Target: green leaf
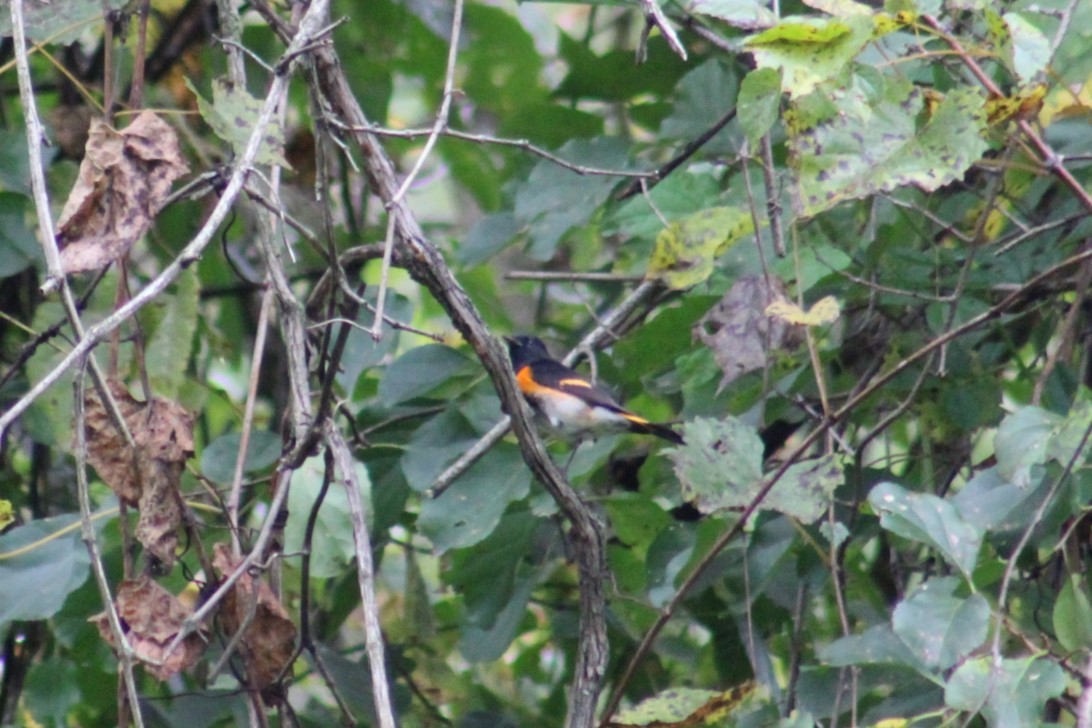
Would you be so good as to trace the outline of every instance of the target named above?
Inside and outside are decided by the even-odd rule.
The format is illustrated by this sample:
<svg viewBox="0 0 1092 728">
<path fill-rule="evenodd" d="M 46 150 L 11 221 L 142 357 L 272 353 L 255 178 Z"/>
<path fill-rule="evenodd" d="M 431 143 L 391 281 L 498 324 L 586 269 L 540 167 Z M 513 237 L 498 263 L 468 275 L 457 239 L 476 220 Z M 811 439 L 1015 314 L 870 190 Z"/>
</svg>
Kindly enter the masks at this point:
<svg viewBox="0 0 1092 728">
<path fill-rule="evenodd" d="M 1041 658 L 1004 659 L 995 673 L 992 668 L 993 660 L 990 656 L 967 661 L 957 669 L 948 682 L 945 691 L 946 705 L 959 710 L 980 711 L 989 726 L 1038 726 L 1044 702 L 1061 694 L 1066 684 L 1066 677 L 1060 666 L 1049 660 Z"/>
<path fill-rule="evenodd" d="M 752 53 L 758 68 L 779 69 L 783 71 L 782 87 L 790 97 L 804 96 L 816 90 L 819 84 L 840 74 L 873 36 L 873 24 L 869 16 L 853 16 L 841 19 L 793 17 L 782 20 L 777 26 L 748 38 L 744 45 Z"/>
<path fill-rule="evenodd" d="M 24 29 L 28 39 L 34 42 L 68 45 L 81 39 L 89 28 L 100 22 L 103 16 L 104 4 L 101 0 L 66 0 L 62 2 L 47 0 L 24 0 Z M 0 38 L 12 36 L 11 16 L 9 11 L 10 3 L 4 3 L 3 12 L 0 12 Z M 127 0 L 109 0 L 106 4 L 112 11 L 126 6 Z"/>
<path fill-rule="evenodd" d="M 1053 623 L 1059 642 L 1066 651 L 1074 652 L 1092 648 L 1092 609 L 1086 584 L 1080 575 L 1073 573 L 1065 582 L 1055 604 L 1053 614 Z"/>
<path fill-rule="evenodd" d="M 355 557 L 352 520 L 346 487 L 341 479 L 333 478 L 318 512 L 310 549 L 310 578 L 324 579 L 339 576 Z M 306 525 L 320 493 L 325 466 L 322 457 L 311 457 L 294 474 L 288 497 L 289 516 L 285 526 L 285 549 L 290 552 L 299 552 L 303 550 Z M 362 501 L 366 509 L 371 500 L 371 482 L 367 468 L 362 463 L 354 462 L 354 473 L 358 481 Z"/>
<path fill-rule="evenodd" d="M 724 21 L 734 27 L 746 30 L 755 30 L 769 28 L 777 23 L 777 17 L 761 0 L 694 0 L 690 4 L 689 9 L 692 13 L 713 17 Z"/>
<path fill-rule="evenodd" d="M 464 548 L 480 542 L 494 530 L 509 503 L 523 499 L 529 492 L 531 477 L 518 449 L 514 445 L 502 444 L 493 448 L 440 496 L 423 502 L 417 524 L 421 533 L 431 540 L 436 550 L 441 553 L 454 548 Z"/>
<path fill-rule="evenodd" d="M 530 253 L 536 260 L 547 260 L 553 256 L 562 237 L 573 227 L 587 224 L 593 213 L 607 198 L 616 181 L 613 177 L 601 175 L 582 175 L 548 160 L 540 160 L 516 192 L 514 213 L 522 226 L 527 225 L 529 229 Z M 599 137 L 592 140 L 573 140 L 556 151 L 556 155 L 575 164 L 603 169 L 628 170 L 630 165 L 627 160 L 627 146 L 617 138 Z"/>
<path fill-rule="evenodd" d="M 713 58 L 687 73 L 678 84 L 678 97 L 674 104 L 672 112 L 662 123 L 659 132 L 660 139 L 684 139 L 688 141 L 703 133 L 726 114 L 735 104 L 739 83 L 737 75 L 720 60 Z M 723 129 L 702 148 L 707 152 L 716 153 L 730 148 L 728 132 Z"/>
<path fill-rule="evenodd" d="M 983 535 L 980 531 L 964 521 L 952 504 L 931 494 L 912 493 L 893 483 L 885 482 L 875 486 L 869 494 L 869 502 L 880 517 L 881 526 L 892 533 L 930 546 L 938 550 L 947 561 L 961 570 L 968 580 L 973 572 Z"/>
<path fill-rule="evenodd" d="M 666 690 L 652 697 L 644 699 L 635 707 L 618 712 L 613 721 L 617 726 L 678 725 L 695 725 L 691 717 L 698 713 L 697 719 L 704 723 L 712 722 L 705 720 L 707 713 L 718 712 L 719 705 L 732 691 L 722 693 L 715 691 L 680 687 Z"/>
<path fill-rule="evenodd" d="M 527 510 L 517 510 L 504 515 L 493 532 L 486 538 L 472 547 L 455 550 L 451 555 L 449 568 L 445 570 L 444 579 L 463 596 L 465 606 L 464 623 L 486 630 L 491 629 L 517 591 L 517 578 L 531 549 L 539 520 Z"/>
<path fill-rule="evenodd" d="M 1085 438 L 1092 424 L 1092 402 L 1083 398 L 1075 402 L 1063 421 L 1052 430 L 1052 437 L 1047 438 L 1046 447 L 1047 456 L 1057 461 L 1060 465 L 1067 466 L 1082 447 L 1087 450 L 1090 442 Z M 1077 464 L 1082 461 L 1078 457 Z"/>
<path fill-rule="evenodd" d="M 725 207 L 716 207 L 702 211 L 670 225 L 659 233 L 648 267 L 648 277 L 662 280 L 668 286 L 675 289 L 686 289 L 705 281 L 713 272 L 715 260 L 743 237 L 754 231 L 753 219 L 749 212 L 741 208 Z"/>
<path fill-rule="evenodd" d="M 78 514 L 67 514 L 33 521 L 13 528 L 0 536 L 0 607 L 0 626 L 19 620 L 47 619 L 60 611 L 68 595 L 83 584 L 89 573 L 90 558 L 82 540 L 82 533 Z"/>
<path fill-rule="evenodd" d="M 217 438 L 207 445 L 201 455 L 201 472 L 209 479 L 220 484 L 229 484 L 233 478 L 235 465 L 241 442 L 241 432 L 231 432 Z M 244 473 L 252 473 L 267 469 L 277 462 L 281 452 L 281 438 L 277 433 L 263 430 L 253 430 L 250 434 L 249 444 L 244 462 Z"/>
<path fill-rule="evenodd" d="M 833 493 L 837 486 L 844 482 L 844 464 L 841 457 L 831 454 L 793 464 L 785 473 L 778 484 L 772 489 L 763 502 L 763 507 L 784 513 L 806 523 L 813 522 L 825 513 L 830 505 Z"/>
<path fill-rule="evenodd" d="M 480 219 L 470 228 L 456 252 L 458 260 L 468 267 L 484 263 L 512 243 L 521 230 L 521 224 L 514 214 L 506 212 L 486 216 Z"/>
<path fill-rule="evenodd" d="M 1025 488 L 1031 483 L 1031 470 L 1033 466 L 1040 465 L 1046 461 L 1048 448 L 1053 432 L 1063 421 L 1061 417 L 1038 407 L 1022 407 L 1001 421 L 995 439 L 995 448 L 998 474 L 1008 481 Z"/>
<path fill-rule="evenodd" d="M 965 521 L 981 531 L 998 534 L 1018 529 L 1035 510 L 1030 504 L 1034 497 L 1042 497 L 1037 488 L 1021 487 L 1002 478 L 996 468 L 990 468 L 977 473 L 951 500 Z"/>
<path fill-rule="evenodd" d="M 761 137 L 767 133 L 778 118 L 781 96 L 781 75 L 777 70 L 769 68 L 760 68 L 749 73 L 742 81 L 737 103 L 738 120 L 752 147 L 756 146 Z"/>
<path fill-rule="evenodd" d="M 958 579 L 951 577 L 932 578 L 918 588 L 911 596 L 896 607 L 892 619 L 893 630 L 923 664 L 937 671 L 947 670 L 980 646 L 987 638 L 991 614 L 989 605 L 981 595 L 974 594 L 966 598 L 960 598 L 953 595 L 961 585 Z"/>
<path fill-rule="evenodd" d="M 874 92 L 858 99 L 860 105 L 848 107 L 833 118 L 795 136 L 791 141 L 792 154 L 791 161 L 795 171 L 795 203 L 801 215 L 812 216 L 848 199 L 857 199 L 911 184 L 930 192 L 962 177 L 986 149 L 984 99 L 974 88 L 957 88 L 948 93 L 919 129 L 919 117 L 923 109 L 923 97 L 920 90 L 905 82 L 889 81 L 880 94 Z"/>
<path fill-rule="evenodd" d="M 251 96 L 245 89 L 234 88 L 227 80 L 219 78 L 212 81 L 213 100 L 210 104 L 187 78 L 186 85 L 197 99 L 201 116 L 219 138 L 228 143 L 236 156 L 242 156 L 260 116 L 264 101 Z M 279 165 L 287 169 L 291 168 L 283 156 L 285 144 L 284 130 L 275 119 L 269 122 L 255 158 L 255 163 L 265 165 Z"/>
<path fill-rule="evenodd" d="M 762 482 L 762 443 L 755 429 L 730 416 L 722 420 L 699 418 L 687 423 L 683 429 L 687 445 L 669 452 L 685 498 L 705 514 L 748 504 Z"/>
<path fill-rule="evenodd" d="M 146 364 L 153 391 L 160 397 L 175 399 L 185 379 L 185 374 L 189 364 L 198 320 L 199 291 L 200 283 L 195 270 L 191 269 L 182 272 L 176 280 L 174 295 L 162 296 L 152 305 L 163 307 L 163 314 L 148 344 L 146 352 Z"/>
<path fill-rule="evenodd" d="M 459 651 L 466 660 L 472 663 L 492 662 L 500 658 L 511 644 L 526 613 L 534 581 L 528 577 L 518 581 L 511 597 L 489 628 L 484 628 L 470 624 L 463 626 L 459 642 Z"/>
<path fill-rule="evenodd" d="M 1043 32 L 1030 21 L 1026 13 L 1010 12 L 1004 14 L 1003 18 L 1008 30 L 1009 43 L 1005 46 L 1005 56 L 1012 70 L 1023 83 L 1028 83 L 1045 70 L 1050 61 L 1052 51 L 1050 41 Z"/>
<path fill-rule="evenodd" d="M 440 344 L 427 344 L 410 350 L 395 360 L 385 371 L 379 385 L 379 397 L 385 405 L 390 406 L 428 395 L 453 378 L 479 371 L 475 362 L 457 350 Z"/>
<path fill-rule="evenodd" d="M 894 632 L 890 624 L 881 624 L 867 629 L 863 634 L 844 637 L 824 647 L 819 648 L 818 655 L 824 663 L 837 667 L 872 664 L 888 664 L 905 666 L 924 671 L 924 665 L 921 665 L 918 658 Z"/>
<path fill-rule="evenodd" d="M 31 265 L 44 262 L 42 251 L 34 235 L 26 224 L 26 216 L 28 201 L 24 195 L 11 192 L 0 192 L 0 279 L 12 276 L 24 270 Z"/>
</svg>

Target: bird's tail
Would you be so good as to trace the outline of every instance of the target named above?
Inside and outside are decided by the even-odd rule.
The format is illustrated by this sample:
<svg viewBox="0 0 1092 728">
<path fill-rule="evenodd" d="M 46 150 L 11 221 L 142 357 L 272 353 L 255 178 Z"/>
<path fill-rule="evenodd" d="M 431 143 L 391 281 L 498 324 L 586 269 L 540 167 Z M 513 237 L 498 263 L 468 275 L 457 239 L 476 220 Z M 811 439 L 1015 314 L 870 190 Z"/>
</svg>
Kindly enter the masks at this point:
<svg viewBox="0 0 1092 728">
<path fill-rule="evenodd" d="M 685 444 L 684 438 L 668 425 L 651 422 L 630 413 L 623 414 L 629 422 L 629 427 L 630 431 L 640 434 L 648 434 L 656 436 L 678 445 Z"/>
</svg>

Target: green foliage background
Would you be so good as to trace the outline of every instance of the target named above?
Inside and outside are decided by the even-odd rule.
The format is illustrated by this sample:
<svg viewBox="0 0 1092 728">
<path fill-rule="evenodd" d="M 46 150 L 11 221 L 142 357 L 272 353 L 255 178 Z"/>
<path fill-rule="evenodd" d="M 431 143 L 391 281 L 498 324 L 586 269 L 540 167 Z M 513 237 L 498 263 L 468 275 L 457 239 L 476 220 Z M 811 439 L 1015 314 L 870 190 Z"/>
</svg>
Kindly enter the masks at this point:
<svg viewBox="0 0 1092 728">
<path fill-rule="evenodd" d="M 643 64 L 634 62 L 645 21 L 638 3 L 557 4 L 465 1 L 449 123 L 408 194 L 408 204 L 496 335 L 535 332 L 561 356 L 649 274 L 665 288 L 594 360 L 596 373 L 631 408 L 653 419 L 681 421 L 689 443 L 677 454 L 633 436 L 607 436 L 578 450 L 567 474 L 607 527 L 609 660 L 601 713 L 617 691 L 623 709 L 654 698 L 623 725 L 647 724 L 684 687 L 695 711 L 749 679 L 759 686 L 732 714 L 740 725 L 1076 725 L 1092 679 L 1092 610 L 1088 579 L 1092 489 L 1086 457 L 1092 414 L 1089 338 L 1092 2 L 890 0 L 886 3 L 708 0 L 663 5 L 688 54 L 684 61 L 653 29 Z M 398 324 L 371 340 L 372 313 L 360 313 L 334 380 L 335 424 L 351 438 L 366 499 L 396 706 L 404 726 L 560 726 L 572 684 L 580 605 L 565 524 L 510 439 L 494 447 L 437 499 L 426 492 L 502 415 L 492 383 L 435 301 L 396 267 L 385 311 Z M 21 725 L 115 725 L 117 662 L 86 618 L 102 610 L 75 523 L 71 375 L 36 401 L 2 440 L 0 496 L 13 504 L 17 521 L 0 537 L 1 719 Z M 231 483 L 261 301 L 255 205 L 240 205 L 216 246 L 139 315 L 151 388 L 195 413 L 198 448 L 183 487 L 201 510 L 206 547 L 229 538 L 212 491 Z M 281 572 L 282 602 L 298 625 L 303 603 L 326 678 L 305 654 L 290 669 L 292 714 L 270 710 L 272 724 L 331 725 L 342 718 L 331 685 L 361 725 L 373 721 L 346 496 L 335 488 L 324 498 L 304 582 L 298 553 L 326 472 L 319 455 L 294 471 Z M 332 37 L 355 95 L 403 174 L 417 161 L 443 98 L 453 12 L 448 2 L 338 0 Z M 384 206 L 359 173 L 360 150 L 328 141 L 334 126 L 308 94 L 309 76 L 295 76 L 282 130 L 287 164 L 278 203 L 318 244 L 289 226 L 275 235 L 299 302 L 307 302 L 328 263 L 325 253 L 385 240 Z M 20 398 L 72 345 L 57 302 L 37 292 L 45 272 L 27 180 L 26 135 L 7 39 L 0 49 L 0 256 L 4 409 Z M 716 352 L 692 333 L 702 317 L 744 276 L 778 277 L 803 308 L 830 294 L 842 314 L 725 385 Z M 206 34 L 145 88 L 145 101 L 179 129 L 194 175 L 212 171 L 240 151 L 227 130 L 252 111 L 224 90 L 225 48 Z M 94 55 L 103 42 L 101 2 L 71 3 L 63 18 L 30 15 L 36 99 L 55 136 L 85 94 L 102 99 Z M 246 698 L 231 672 L 206 685 L 200 669 L 163 683 L 140 677 L 146 725 L 211 726 L 247 724 Z M 257 528 L 266 514 L 287 403 L 284 348 L 271 335 L 246 464 L 245 527 Z M 213 203 L 188 196 L 167 207 L 128 265 L 135 291 L 189 243 Z M 262 99 L 283 46 L 258 11 L 243 13 L 249 94 Z M 116 503 L 103 483 L 91 483 L 106 573 L 120 579 L 122 558 Z M 114 310 L 116 273 L 73 279 L 88 324 Z M 70 150 L 45 150 L 55 214 L 79 167 Z M 154 3 L 149 48 L 170 37 L 172 19 L 202 3 Z M 181 593 L 199 569 L 191 546 L 162 584 Z M 349 270 L 374 305 L 380 273 L 376 260 Z M 118 358 L 122 378 L 140 381 L 130 326 Z M 116 77 L 128 80 L 136 43 L 119 31 Z M 672 615 L 647 653 L 636 650 L 666 606 Z M 708 513 L 697 521 L 677 518 L 689 499 Z M 307 309 L 318 331 L 332 314 L 324 305 Z M 571 272 L 552 281 L 512 272 Z M 767 501 L 754 498 L 778 474 Z"/>
</svg>

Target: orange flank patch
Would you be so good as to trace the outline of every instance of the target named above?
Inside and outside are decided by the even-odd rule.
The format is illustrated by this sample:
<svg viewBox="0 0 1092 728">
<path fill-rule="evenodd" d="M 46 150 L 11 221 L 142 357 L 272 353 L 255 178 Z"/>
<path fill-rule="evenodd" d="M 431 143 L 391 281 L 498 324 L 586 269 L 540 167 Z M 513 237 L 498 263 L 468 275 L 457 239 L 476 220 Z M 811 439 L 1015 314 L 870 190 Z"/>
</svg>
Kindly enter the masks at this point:
<svg viewBox="0 0 1092 728">
<path fill-rule="evenodd" d="M 516 379 L 520 389 L 523 393 L 529 396 L 533 396 L 549 389 L 541 385 L 534 380 L 530 366 L 523 366 L 516 374 Z"/>
</svg>

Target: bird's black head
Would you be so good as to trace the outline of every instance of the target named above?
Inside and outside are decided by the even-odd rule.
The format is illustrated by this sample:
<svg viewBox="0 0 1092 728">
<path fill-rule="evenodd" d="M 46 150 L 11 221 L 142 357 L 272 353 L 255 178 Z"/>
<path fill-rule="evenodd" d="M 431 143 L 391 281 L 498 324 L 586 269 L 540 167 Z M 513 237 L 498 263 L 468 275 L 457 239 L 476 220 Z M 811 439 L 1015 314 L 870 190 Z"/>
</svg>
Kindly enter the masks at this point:
<svg viewBox="0 0 1092 728">
<path fill-rule="evenodd" d="M 551 358 L 549 353 L 543 341 L 537 337 L 529 336 L 517 336 L 515 337 L 505 337 L 508 347 L 513 369 L 517 370 L 529 363 Z"/>
</svg>

